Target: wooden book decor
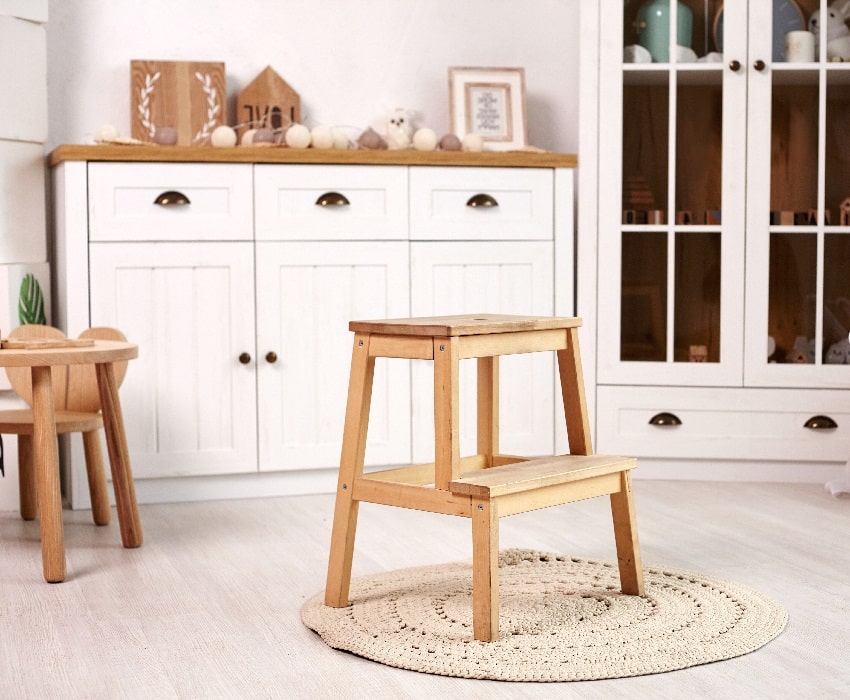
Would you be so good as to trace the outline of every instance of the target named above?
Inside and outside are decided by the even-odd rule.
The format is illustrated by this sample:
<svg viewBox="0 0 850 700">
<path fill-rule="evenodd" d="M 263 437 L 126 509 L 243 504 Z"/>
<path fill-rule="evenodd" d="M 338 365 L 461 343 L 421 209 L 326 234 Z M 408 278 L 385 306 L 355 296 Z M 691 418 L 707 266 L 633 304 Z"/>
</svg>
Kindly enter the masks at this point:
<svg viewBox="0 0 850 700">
<path fill-rule="evenodd" d="M 226 84 L 224 63 L 178 62 L 133 60 L 130 65 L 131 81 L 131 107 L 132 137 L 147 142 L 158 142 L 157 131 L 167 130 L 176 132 L 176 145 L 207 145 L 213 130 L 218 126 L 226 123 Z"/>
<path fill-rule="evenodd" d="M 237 133 L 240 140 L 244 132 L 250 129 L 265 128 L 276 130 L 283 128 L 293 123 L 300 123 L 300 97 L 298 93 L 269 66 L 268 66 L 237 95 Z"/>
</svg>

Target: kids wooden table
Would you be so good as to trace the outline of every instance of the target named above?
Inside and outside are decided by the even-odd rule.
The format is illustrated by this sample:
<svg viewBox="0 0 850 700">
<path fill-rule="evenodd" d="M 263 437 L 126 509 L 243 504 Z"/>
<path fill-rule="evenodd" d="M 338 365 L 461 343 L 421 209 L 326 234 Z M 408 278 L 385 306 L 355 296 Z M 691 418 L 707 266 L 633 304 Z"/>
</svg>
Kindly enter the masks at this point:
<svg viewBox="0 0 850 700">
<path fill-rule="evenodd" d="M 472 619 L 474 639 L 491 642 L 499 637 L 498 578 L 498 518 L 596 496 L 610 495 L 622 592 L 642 596 L 643 581 L 629 470 L 636 466 L 636 459 L 592 454 L 578 341 L 581 319 L 484 314 L 350 322 L 349 327 L 355 334 L 324 604 L 333 607 L 347 606 L 359 502 L 370 502 L 470 518 L 472 522 Z M 431 360 L 434 364 L 435 462 L 364 474 L 363 470 L 375 357 Z M 499 356 L 552 350 L 557 354 L 570 454 L 536 459 L 499 453 Z M 477 359 L 477 455 L 461 457 L 459 447 L 459 360 Z"/>
<path fill-rule="evenodd" d="M 61 582 L 66 578 L 66 568 L 58 451 L 51 367 L 78 364 L 91 364 L 95 365 L 119 523 L 123 547 L 134 548 L 142 545 L 142 533 L 113 363 L 133 359 L 138 356 L 138 346 L 126 342 L 95 340 L 88 344 L 59 346 L 49 343 L 31 343 L 29 347 L 6 347 L 7 340 L 0 349 L 0 367 L 30 367 L 32 380 L 33 447 L 41 536 L 44 579 L 49 582 Z"/>
</svg>

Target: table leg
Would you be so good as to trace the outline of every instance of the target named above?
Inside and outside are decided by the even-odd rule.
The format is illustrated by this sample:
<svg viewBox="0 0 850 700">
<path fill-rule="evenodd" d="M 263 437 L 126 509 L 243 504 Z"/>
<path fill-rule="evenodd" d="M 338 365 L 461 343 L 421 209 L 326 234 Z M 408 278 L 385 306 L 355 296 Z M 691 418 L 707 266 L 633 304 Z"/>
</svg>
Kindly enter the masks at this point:
<svg viewBox="0 0 850 700">
<path fill-rule="evenodd" d="M 113 363 L 101 363 L 96 365 L 96 370 L 106 439 L 115 496 L 117 512 L 123 545 L 128 548 L 138 547 L 142 544 L 143 538 L 127 444 L 123 418 L 114 371 Z"/>
<path fill-rule="evenodd" d="M 59 471 L 59 464 L 51 367 L 32 366 L 31 370 L 33 411 L 33 456 L 36 472 L 37 496 L 40 520 L 44 579 L 49 582 L 62 582 L 66 574 L 64 536 Z"/>
</svg>

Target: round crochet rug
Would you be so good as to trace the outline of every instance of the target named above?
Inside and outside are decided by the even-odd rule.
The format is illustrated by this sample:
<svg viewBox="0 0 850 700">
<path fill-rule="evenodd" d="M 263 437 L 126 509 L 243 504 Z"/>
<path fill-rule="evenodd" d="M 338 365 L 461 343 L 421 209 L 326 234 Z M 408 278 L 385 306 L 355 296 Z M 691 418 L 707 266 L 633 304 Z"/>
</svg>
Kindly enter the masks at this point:
<svg viewBox="0 0 850 700">
<path fill-rule="evenodd" d="M 735 657 L 754 651 L 781 633 L 787 622 L 787 612 L 776 603 L 756 591 L 736 583 L 690 572 L 654 568 L 644 568 L 645 596 L 639 597 L 620 594 L 617 564 L 579 559 L 527 550 L 512 549 L 500 552 L 500 640 L 488 643 L 472 640 L 471 563 L 462 562 L 383 573 L 352 580 L 349 607 L 336 609 L 324 606 L 322 593 L 305 602 L 301 612 L 304 624 L 317 632 L 328 645 L 391 666 L 439 675 L 508 681 L 567 681 L 625 677 L 670 671 Z"/>
</svg>

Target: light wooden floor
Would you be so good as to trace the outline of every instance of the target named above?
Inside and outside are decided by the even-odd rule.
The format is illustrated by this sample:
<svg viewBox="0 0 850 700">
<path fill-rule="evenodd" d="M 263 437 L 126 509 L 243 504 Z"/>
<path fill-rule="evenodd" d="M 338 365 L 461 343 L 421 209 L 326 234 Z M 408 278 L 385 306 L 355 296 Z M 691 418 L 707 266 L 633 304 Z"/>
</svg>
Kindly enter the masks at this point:
<svg viewBox="0 0 850 700">
<path fill-rule="evenodd" d="M 790 625 L 777 640 L 748 656 L 671 673 L 628 679 L 552 685 L 500 683 L 438 677 L 390 668 L 330 649 L 299 621 L 301 603 L 323 588 L 332 509 L 331 495 L 141 507 L 146 543 L 138 550 L 122 550 L 115 521 L 108 529 L 91 525 L 89 512 L 65 512 L 69 581 L 53 585 L 42 582 L 37 523 L 22 523 L 14 512 L 0 512 L 0 695 L 4 698 L 533 698 L 850 698 L 850 498 L 834 499 L 820 486 L 637 481 L 635 487 L 644 563 L 702 571 L 751 585 L 781 602 L 790 611 Z M 471 557 L 467 520 L 366 505 L 361 510 L 354 574 Z M 597 499 L 502 520 L 502 545 L 531 547 L 584 557 L 615 558 L 607 499 Z"/>
</svg>

